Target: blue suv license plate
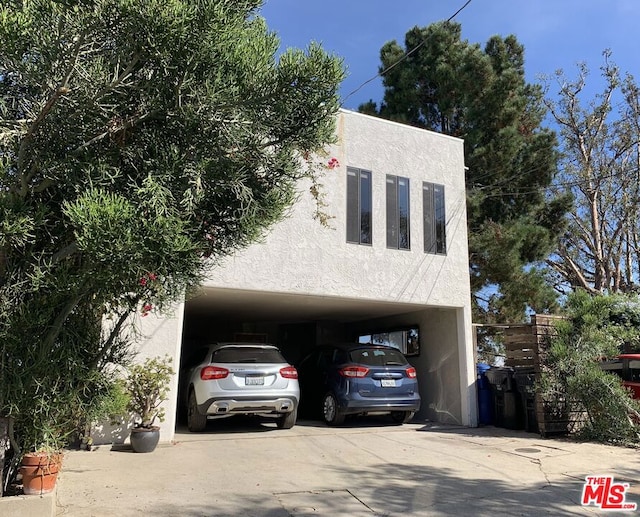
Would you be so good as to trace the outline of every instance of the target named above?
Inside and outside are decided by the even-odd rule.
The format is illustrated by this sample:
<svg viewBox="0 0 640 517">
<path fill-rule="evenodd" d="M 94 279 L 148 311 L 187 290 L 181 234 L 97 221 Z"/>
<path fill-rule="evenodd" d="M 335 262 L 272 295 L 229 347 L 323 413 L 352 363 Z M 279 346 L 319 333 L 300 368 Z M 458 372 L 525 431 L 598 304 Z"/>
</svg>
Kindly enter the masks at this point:
<svg viewBox="0 0 640 517">
<path fill-rule="evenodd" d="M 393 379 L 381 379 L 381 387 L 396 387 L 396 381 Z"/>
</svg>

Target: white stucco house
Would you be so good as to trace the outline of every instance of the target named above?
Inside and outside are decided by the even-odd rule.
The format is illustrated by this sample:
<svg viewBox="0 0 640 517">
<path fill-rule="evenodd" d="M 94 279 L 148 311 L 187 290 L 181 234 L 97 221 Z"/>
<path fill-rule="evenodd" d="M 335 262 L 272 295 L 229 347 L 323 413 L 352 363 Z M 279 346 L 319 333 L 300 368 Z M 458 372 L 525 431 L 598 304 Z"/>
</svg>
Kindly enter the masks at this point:
<svg viewBox="0 0 640 517">
<path fill-rule="evenodd" d="M 477 420 L 474 355 L 472 335 L 465 196 L 463 142 L 455 138 L 344 110 L 340 111 L 337 121 L 337 143 L 328 150 L 327 161 L 334 159 L 320 176 L 327 214 L 332 217 L 327 228 L 314 219 L 315 201 L 307 184 L 300 184 L 300 198 L 287 218 L 272 229 L 262 241 L 226 259 L 212 270 L 199 295 L 177 306 L 173 317 L 150 316 L 142 320 L 142 330 L 146 337 L 139 342 L 140 357 L 169 353 L 179 365 L 181 353 L 190 346 L 220 340 L 264 339 L 279 346 L 289 361 L 294 362 L 313 347 L 328 341 L 350 341 L 381 337 L 401 347 L 417 370 L 423 407 L 415 418 L 475 427 Z M 161 433 L 163 442 L 173 438 L 176 423 L 177 381 L 175 377 Z"/>
</svg>

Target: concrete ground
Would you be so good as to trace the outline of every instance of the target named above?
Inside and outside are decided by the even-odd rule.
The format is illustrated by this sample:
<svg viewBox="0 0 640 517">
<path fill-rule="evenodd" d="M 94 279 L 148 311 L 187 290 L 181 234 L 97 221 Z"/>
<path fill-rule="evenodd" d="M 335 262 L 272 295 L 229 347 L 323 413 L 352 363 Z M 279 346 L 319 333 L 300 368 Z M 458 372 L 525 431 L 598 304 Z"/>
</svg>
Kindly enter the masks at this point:
<svg viewBox="0 0 640 517">
<path fill-rule="evenodd" d="M 352 516 L 532 515 L 590 515 L 602 513 L 595 506 L 581 507 L 580 501 L 585 475 L 614 475 L 616 480 L 630 483 L 625 502 L 637 502 L 639 509 L 632 514 L 640 515 L 640 450 L 569 441 L 565 439 L 544 439 L 534 434 L 491 427 L 473 429 L 416 422 L 398 426 L 381 419 L 360 419 L 340 428 L 330 428 L 317 421 L 301 421 L 292 430 L 279 430 L 273 424 L 247 419 L 210 422 L 206 432 L 195 435 L 179 429 L 173 444 L 162 444 L 151 454 L 137 454 L 126 449 L 116 450 L 104 445 L 93 451 L 68 451 L 57 489 L 57 515 L 70 517 L 107 516 L 189 516 L 262 517 Z"/>
</svg>

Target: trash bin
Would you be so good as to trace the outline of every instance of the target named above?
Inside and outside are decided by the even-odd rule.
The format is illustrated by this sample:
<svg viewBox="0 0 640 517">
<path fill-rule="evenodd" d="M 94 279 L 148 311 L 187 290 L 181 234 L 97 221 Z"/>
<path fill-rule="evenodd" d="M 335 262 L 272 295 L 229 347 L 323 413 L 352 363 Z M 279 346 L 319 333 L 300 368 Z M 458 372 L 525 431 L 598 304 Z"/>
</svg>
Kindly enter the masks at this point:
<svg viewBox="0 0 640 517">
<path fill-rule="evenodd" d="M 536 377 L 533 367 L 518 368 L 514 373 L 514 377 L 518 392 L 520 393 L 522 405 L 524 429 L 528 432 L 535 433 L 539 433 L 536 411 L 536 390 L 535 385 Z"/>
<path fill-rule="evenodd" d="M 483 363 L 479 363 L 477 366 L 477 379 L 476 383 L 478 402 L 478 421 L 479 425 L 493 425 L 493 414 L 494 406 L 493 393 L 490 382 L 485 373 L 492 367 L 490 365 Z"/>
<path fill-rule="evenodd" d="M 514 377 L 514 372 L 513 368 L 507 367 L 492 367 L 485 373 L 493 389 L 494 401 L 494 419 L 496 427 L 503 427 L 509 429 L 518 430 L 523 429 L 523 415 L 521 398 L 518 392 Z"/>
</svg>

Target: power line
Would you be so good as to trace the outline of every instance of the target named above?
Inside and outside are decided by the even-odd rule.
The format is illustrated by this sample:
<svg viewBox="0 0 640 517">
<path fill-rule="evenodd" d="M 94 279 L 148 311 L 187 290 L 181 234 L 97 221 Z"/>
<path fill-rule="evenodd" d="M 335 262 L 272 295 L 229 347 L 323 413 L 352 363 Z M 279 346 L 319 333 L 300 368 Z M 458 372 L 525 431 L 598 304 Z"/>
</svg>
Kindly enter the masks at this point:
<svg viewBox="0 0 640 517">
<path fill-rule="evenodd" d="M 573 188 L 583 186 L 585 179 L 577 179 L 572 181 L 562 182 L 553 182 L 547 186 L 529 187 L 524 187 L 511 192 L 494 192 L 510 183 L 521 175 L 546 170 L 544 167 L 534 167 L 526 171 L 518 171 L 512 177 L 504 179 L 496 184 L 480 185 L 475 187 L 471 187 L 472 190 L 495 190 L 488 193 L 484 197 L 502 197 L 506 196 L 511 197 L 534 194 L 542 192 L 547 192 L 555 188 Z M 403 54 L 398 60 L 387 67 L 371 78 L 365 81 L 352 91 L 340 102 L 343 107 L 345 101 L 360 90 L 366 85 L 385 74 L 397 66 L 422 47 L 427 43 L 428 38 L 423 38 L 417 45 Z M 499 170 L 489 170 L 475 179 L 476 181 L 489 179 L 500 174 Z M 446 22 L 450 22 L 466 8 L 470 4 L 472 0 L 467 0 L 456 12 L 446 19 Z M 604 180 L 618 178 L 620 172 L 602 176 L 598 180 Z M 614 106 L 614 108 L 618 107 L 624 103 L 622 101 Z M 548 148 L 555 148 L 555 145 L 549 145 Z"/>
<path fill-rule="evenodd" d="M 427 42 L 427 38 L 423 38 L 420 43 L 413 48 L 406 52 L 395 62 L 374 76 L 364 82 L 346 96 L 341 102 L 341 106 L 344 106 L 345 101 L 369 83 L 382 76 L 405 60 L 412 54 L 421 48 Z M 446 22 L 450 22 L 452 20 L 470 4 L 472 0 L 467 0 L 465 4 L 446 20 Z"/>
</svg>

